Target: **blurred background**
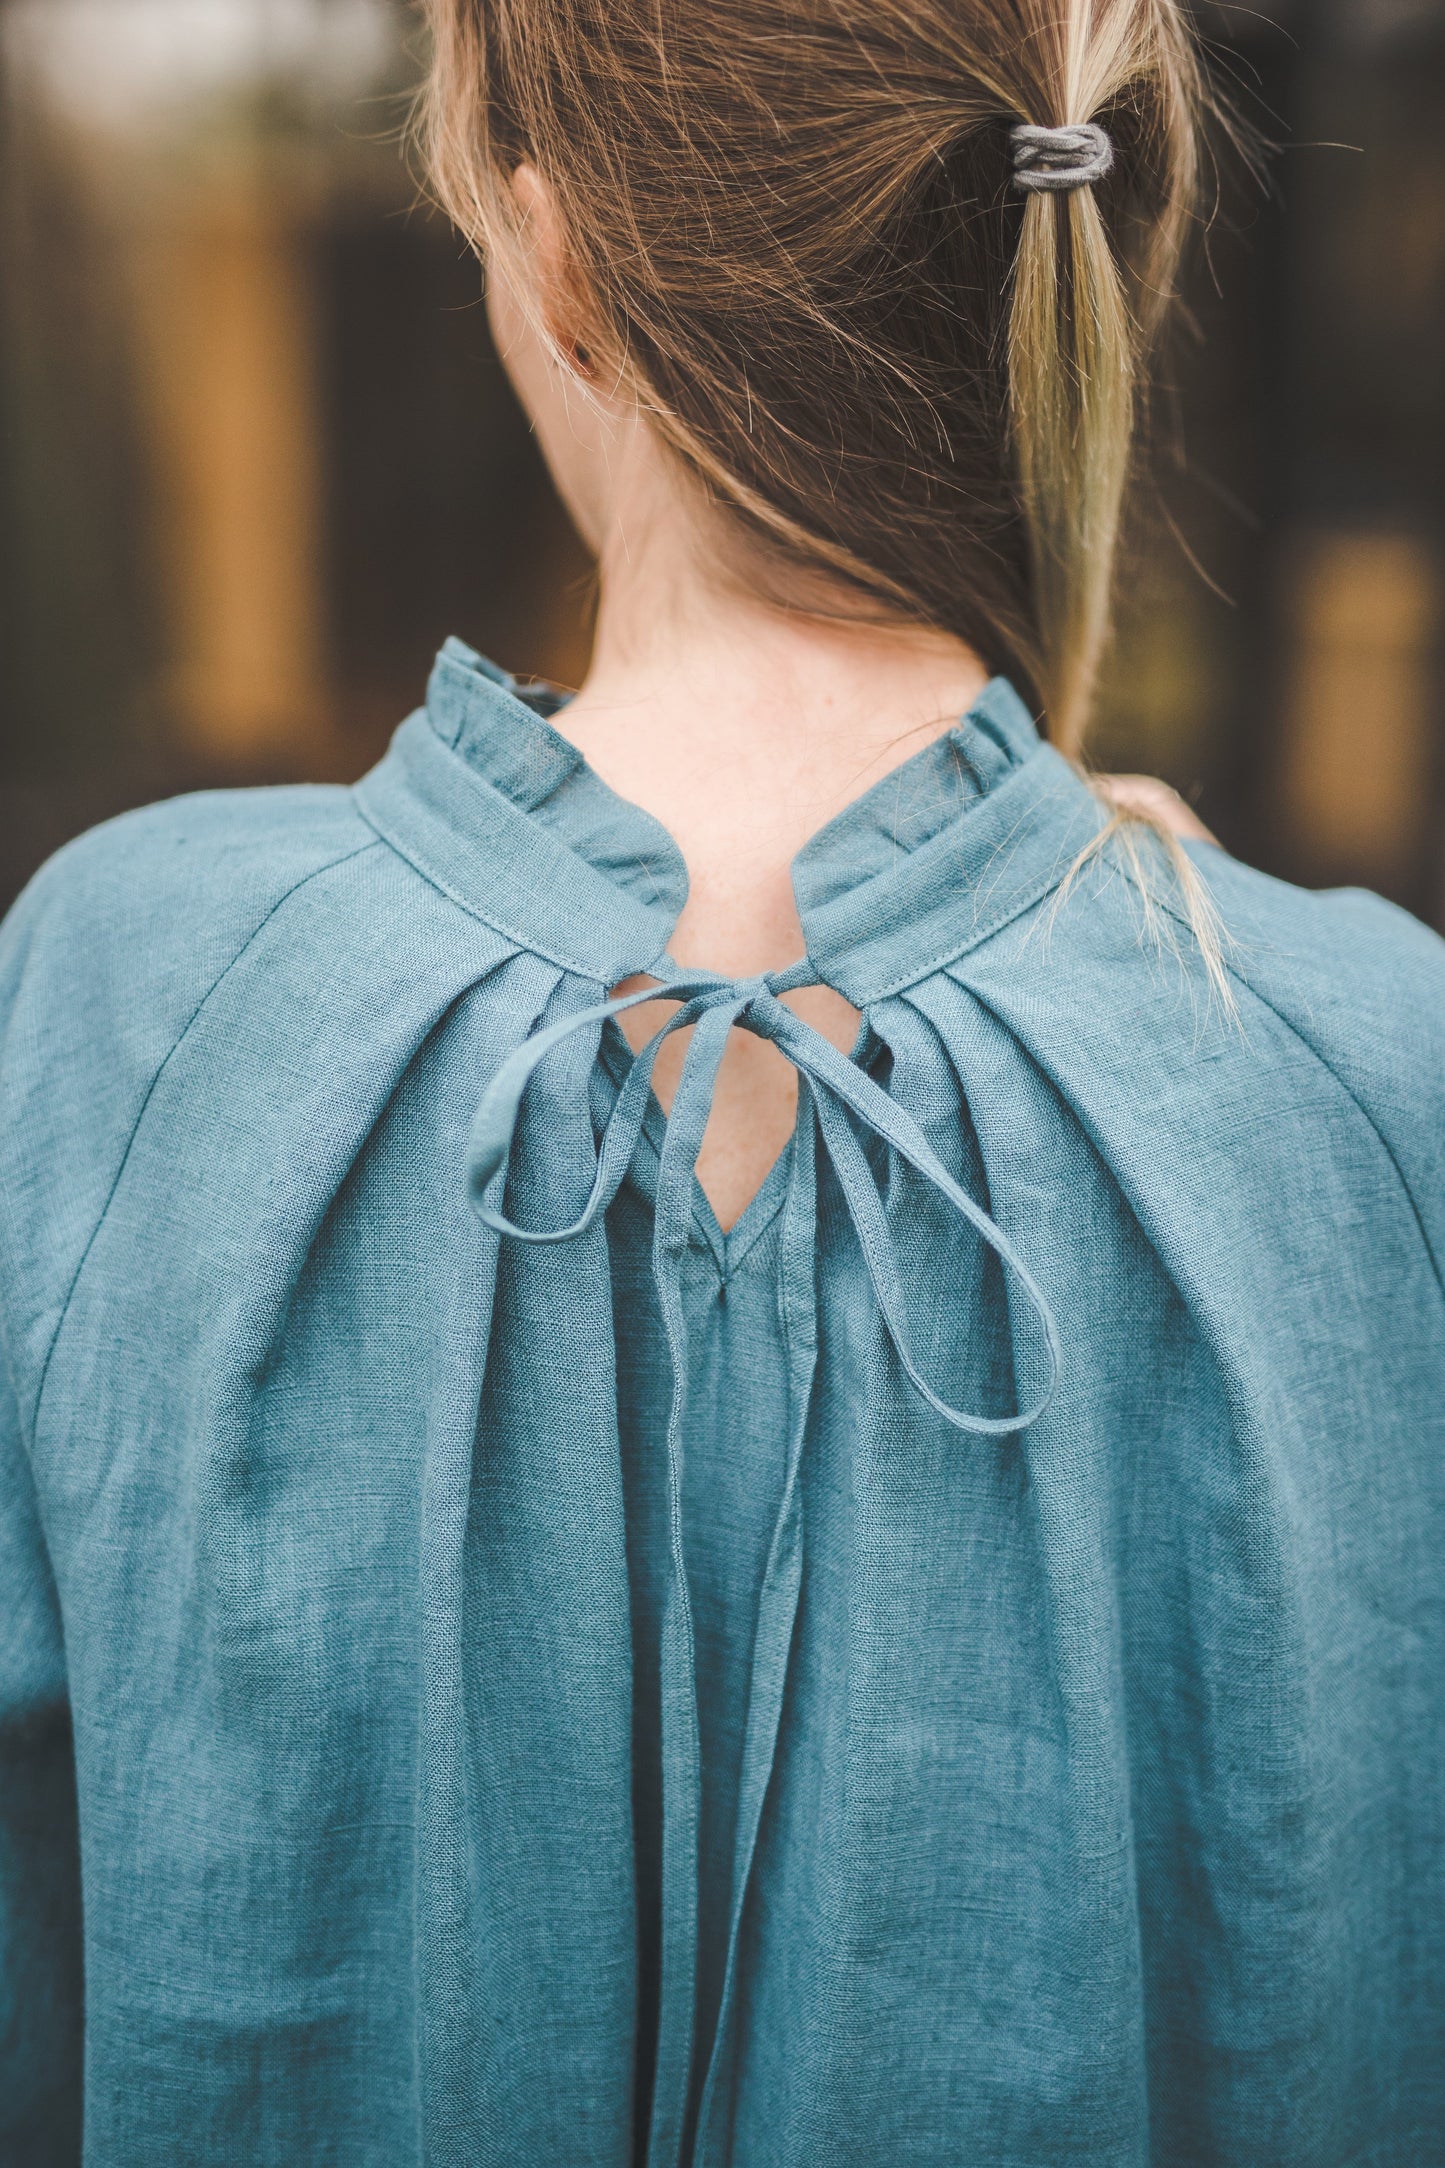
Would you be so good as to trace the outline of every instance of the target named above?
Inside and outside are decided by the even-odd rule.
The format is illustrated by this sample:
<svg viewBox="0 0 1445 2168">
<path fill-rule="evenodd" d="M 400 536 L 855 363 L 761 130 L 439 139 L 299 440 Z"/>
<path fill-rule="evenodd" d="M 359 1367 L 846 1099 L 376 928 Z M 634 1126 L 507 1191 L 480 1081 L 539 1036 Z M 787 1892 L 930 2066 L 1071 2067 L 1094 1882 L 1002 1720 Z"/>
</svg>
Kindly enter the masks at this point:
<svg viewBox="0 0 1445 2168">
<path fill-rule="evenodd" d="M 423 57 L 416 19 L 402 0 L 0 0 L 0 906 L 65 837 L 130 804 L 213 783 L 356 777 L 421 695 L 433 650 L 454 631 L 510 667 L 575 685 L 587 664 L 589 576 L 488 343 L 477 268 L 419 197 L 398 140 Z M 1263 10 L 1200 3 L 1200 19 L 1240 106 L 1281 144 L 1266 191 L 1226 179 L 1162 397 L 1143 536 L 1128 566 L 1122 632 L 1093 748 L 1101 765 L 1163 773 L 1242 857 L 1308 884 L 1362 880 L 1445 926 L 1445 439 L 1445 0 L 1263 0 Z"/>
</svg>

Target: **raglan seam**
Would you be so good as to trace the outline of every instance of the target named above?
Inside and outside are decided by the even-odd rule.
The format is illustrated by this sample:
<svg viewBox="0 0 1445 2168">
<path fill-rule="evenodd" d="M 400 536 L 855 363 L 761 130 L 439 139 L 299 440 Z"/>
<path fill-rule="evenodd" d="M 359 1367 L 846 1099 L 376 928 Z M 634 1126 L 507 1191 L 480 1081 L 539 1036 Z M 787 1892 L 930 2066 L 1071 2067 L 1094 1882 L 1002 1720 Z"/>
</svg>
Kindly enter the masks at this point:
<svg viewBox="0 0 1445 2168">
<path fill-rule="evenodd" d="M 370 806 L 365 791 L 369 776 L 354 787 L 353 797 L 358 815 L 372 831 L 375 838 L 439 894 L 474 921 L 523 952 L 536 956 L 568 975 L 607 988 L 607 980 L 597 970 L 509 924 L 500 912 L 486 911 L 444 877 L 428 859 L 399 839 Z M 665 943 L 645 963 L 632 969 L 646 973 L 664 951 Z"/>
<path fill-rule="evenodd" d="M 60 1309 L 45 1349 L 29 1417 L 30 1449 L 33 1453 L 42 1403 L 51 1364 L 88 1259 L 108 1217 L 151 1100 L 163 1074 L 211 1000 L 280 909 L 307 884 L 381 845 L 374 837 L 307 871 L 278 896 L 202 993 L 175 1038 L 155 1068 L 145 1088 L 99 1214 L 83 1247 L 62 1299 Z"/>
<path fill-rule="evenodd" d="M 1413 1216 L 1441 1298 L 1445 1302 L 1445 1267 L 1437 1254 L 1415 1194 L 1386 1135 L 1358 1095 L 1298 1026 L 1225 956 L 1224 966 L 1243 991 L 1267 1011 L 1348 1099 L 1377 1140 L 1391 1166 Z M 1194 931 L 1188 920 L 1167 898 L 1154 898 L 1155 903 L 1192 935 Z M 949 975 L 965 961 L 965 954 L 957 954 L 923 976 Z M 1007 929 L 1002 925 L 991 931 L 988 941 Z M 1120 869 L 1131 886 L 1138 887 L 1127 870 Z M 981 942 L 970 953 L 976 953 L 988 943 Z"/>
<path fill-rule="evenodd" d="M 1354 1107 L 1375 1136 L 1389 1161 L 1410 1207 L 1443 1302 L 1445 1298 L 1445 1268 L 1437 1254 L 1417 1200 L 1392 1145 L 1379 1124 L 1349 1083 L 1324 1057 L 1293 1021 L 1280 1010 L 1272 1000 L 1231 967 L 1227 967 L 1238 981 L 1279 1023 L 1333 1081 Z"/>
<path fill-rule="evenodd" d="M 1442 1300 L 1445 1300 L 1445 1264 L 1438 1256 L 1413 1189 L 1386 1134 L 1354 1089 L 1297 1025 L 1225 956 L 1223 962 L 1231 977 L 1281 1025 L 1348 1098 L 1377 1139 L 1390 1162 L 1411 1209 Z M 1154 899 L 1192 937 L 1195 931 L 1185 914 L 1167 897 Z M 1124 872 L 1133 885 L 1133 876 Z"/>
</svg>

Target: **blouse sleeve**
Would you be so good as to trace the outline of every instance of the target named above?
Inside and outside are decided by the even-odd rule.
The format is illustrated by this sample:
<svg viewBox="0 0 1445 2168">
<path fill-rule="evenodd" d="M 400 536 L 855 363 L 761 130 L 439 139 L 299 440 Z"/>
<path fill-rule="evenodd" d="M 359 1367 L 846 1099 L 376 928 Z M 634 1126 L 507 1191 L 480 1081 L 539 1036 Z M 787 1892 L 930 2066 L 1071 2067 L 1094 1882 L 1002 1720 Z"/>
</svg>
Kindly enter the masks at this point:
<svg viewBox="0 0 1445 2168">
<path fill-rule="evenodd" d="M 0 1353 L 0 2158 L 11 2168 L 66 2168 L 80 2159 L 82 1999 L 79 1861 L 75 1780 L 60 1617 L 55 1584 L 42 1539 L 30 1466 L 11 1380 Z"/>
</svg>

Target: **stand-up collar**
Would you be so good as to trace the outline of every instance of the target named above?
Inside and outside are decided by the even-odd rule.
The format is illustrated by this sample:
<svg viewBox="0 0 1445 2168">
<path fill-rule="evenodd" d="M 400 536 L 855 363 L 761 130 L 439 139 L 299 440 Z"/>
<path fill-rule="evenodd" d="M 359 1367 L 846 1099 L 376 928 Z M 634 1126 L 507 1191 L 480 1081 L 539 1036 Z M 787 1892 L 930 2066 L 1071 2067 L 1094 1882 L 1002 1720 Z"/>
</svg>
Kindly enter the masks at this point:
<svg viewBox="0 0 1445 2168">
<path fill-rule="evenodd" d="M 567 697 L 544 684 L 525 686 L 454 638 L 438 655 L 424 709 L 401 726 L 384 761 L 358 785 L 358 801 L 371 824 L 440 888 L 517 943 L 604 985 L 649 967 L 663 955 L 687 896 L 687 870 L 677 845 L 658 820 L 611 789 L 550 720 Z M 807 843 L 792 864 L 793 887 L 810 957 L 820 976 L 859 1006 L 901 990 L 965 951 L 1060 882 L 1102 816 L 1074 770 L 1042 743 L 1026 708 L 1006 679 L 995 678 L 960 722 L 873 785 Z"/>
</svg>

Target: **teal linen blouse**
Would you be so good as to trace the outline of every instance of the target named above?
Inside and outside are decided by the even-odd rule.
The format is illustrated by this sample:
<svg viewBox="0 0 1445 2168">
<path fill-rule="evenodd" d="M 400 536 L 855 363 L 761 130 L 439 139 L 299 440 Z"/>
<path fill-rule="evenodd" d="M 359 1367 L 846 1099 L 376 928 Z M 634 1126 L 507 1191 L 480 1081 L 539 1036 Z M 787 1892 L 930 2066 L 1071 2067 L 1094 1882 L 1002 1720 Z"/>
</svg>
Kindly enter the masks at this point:
<svg viewBox="0 0 1445 2168">
<path fill-rule="evenodd" d="M 1005 684 L 821 831 L 794 862 L 807 964 L 742 982 L 677 968 L 665 953 L 687 886 L 676 846 L 550 726 L 555 703 L 452 642 L 384 762 L 358 786 L 201 795 L 124 817 L 58 854 L 0 932 L 0 2159 L 13 2163 L 739 2168 L 1414 2168 L 1445 2153 L 1445 945 L 1373 896 L 1303 894 L 1191 845 L 1226 923 L 1237 1016 L 1225 1014 L 1166 902 L 1162 949 L 1111 847 L 1067 880 L 1102 815 Z M 741 1223 L 724 1236 L 693 1176 L 716 1060 L 734 1023 L 775 1038 L 801 1076 L 795 1134 Z M 650 968 L 697 1027 L 665 1122 L 606 989 Z M 864 1012 L 850 1062 L 778 998 L 815 973 Z"/>
</svg>

